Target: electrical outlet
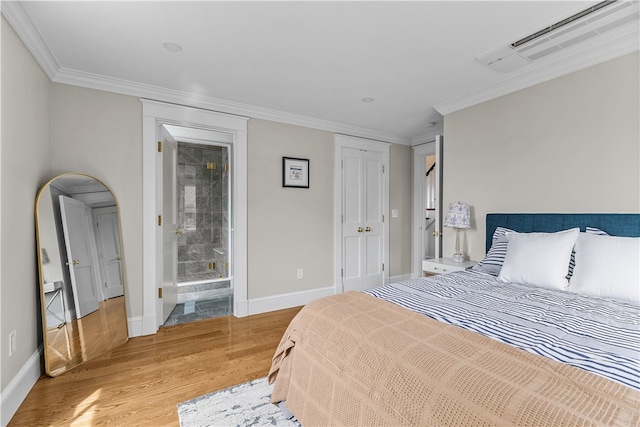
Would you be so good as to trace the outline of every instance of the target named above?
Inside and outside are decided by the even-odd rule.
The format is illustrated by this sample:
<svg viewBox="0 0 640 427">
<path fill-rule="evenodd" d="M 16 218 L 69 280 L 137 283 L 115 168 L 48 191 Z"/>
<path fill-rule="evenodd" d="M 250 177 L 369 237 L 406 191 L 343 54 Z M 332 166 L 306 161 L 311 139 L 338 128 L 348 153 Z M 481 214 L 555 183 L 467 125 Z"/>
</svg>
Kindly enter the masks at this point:
<svg viewBox="0 0 640 427">
<path fill-rule="evenodd" d="M 16 331 L 12 331 L 10 334 L 9 339 L 9 356 L 12 356 L 16 351 Z"/>
<path fill-rule="evenodd" d="M 303 279 L 304 275 L 303 270 L 303 268 L 298 268 L 297 271 L 297 279 Z"/>
</svg>

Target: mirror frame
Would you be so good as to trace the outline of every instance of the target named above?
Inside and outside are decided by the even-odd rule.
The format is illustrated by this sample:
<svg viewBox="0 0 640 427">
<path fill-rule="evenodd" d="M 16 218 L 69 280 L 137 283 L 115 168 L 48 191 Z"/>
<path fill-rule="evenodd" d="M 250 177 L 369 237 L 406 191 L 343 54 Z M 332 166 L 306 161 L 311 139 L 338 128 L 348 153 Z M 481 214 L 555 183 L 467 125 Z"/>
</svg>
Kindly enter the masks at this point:
<svg viewBox="0 0 640 427">
<path fill-rule="evenodd" d="M 55 176 L 42 185 L 36 196 L 34 209 L 35 215 L 36 246 L 38 266 L 38 287 L 39 291 L 43 341 L 44 363 L 46 374 L 53 377 L 68 371 L 86 362 L 102 355 L 127 342 L 129 337 L 126 297 L 127 286 L 126 282 L 120 208 L 116 197 L 111 188 L 98 178 L 84 173 L 76 173 L 70 172 Z M 51 325 L 47 326 L 47 319 L 48 305 L 45 296 L 45 284 L 44 263 L 49 261 L 49 256 L 43 252 L 41 237 L 43 226 L 39 209 L 42 197 L 46 190 L 51 188 L 55 181 L 61 178 L 73 176 L 83 177 L 89 180 L 94 180 L 110 193 L 116 209 L 117 238 L 119 242 L 119 254 L 116 258 L 122 282 L 122 306 L 115 303 L 104 312 L 106 305 L 95 311 L 99 314 L 91 316 L 94 312 L 89 312 L 85 318 L 85 326 L 80 318 L 67 320 L 67 313 L 71 310 L 66 307 L 66 301 L 73 301 L 74 297 L 67 295 L 63 292 L 57 295 L 61 302 L 65 320 L 56 327 Z M 68 358 L 58 363 L 54 363 L 53 350 L 50 346 L 48 332 L 56 329 L 59 335 L 64 328 Z M 118 315 L 114 325 L 104 321 L 105 317 L 112 312 Z M 72 289 L 71 283 L 65 283 L 69 277 L 65 272 L 62 282 L 62 288 Z M 112 326 L 115 333 L 112 337 L 105 337 L 99 335 L 105 331 L 111 332 Z M 67 254 L 60 254 L 61 250 L 58 250 L 60 265 L 67 259 Z M 62 225 L 57 223 L 54 212 L 54 219 L 57 234 L 62 232 Z M 117 299 L 115 297 L 97 301 L 99 306 L 105 301 Z M 50 302 L 55 299 L 56 295 L 52 295 Z M 58 237 L 58 249 L 60 244 L 60 237 Z M 122 319 L 118 318 L 121 311 Z M 98 330 L 90 331 L 91 327 Z M 57 290 L 54 285 L 53 293 Z M 46 292 L 53 292 L 48 288 Z M 91 339 L 92 343 L 86 340 Z"/>
</svg>

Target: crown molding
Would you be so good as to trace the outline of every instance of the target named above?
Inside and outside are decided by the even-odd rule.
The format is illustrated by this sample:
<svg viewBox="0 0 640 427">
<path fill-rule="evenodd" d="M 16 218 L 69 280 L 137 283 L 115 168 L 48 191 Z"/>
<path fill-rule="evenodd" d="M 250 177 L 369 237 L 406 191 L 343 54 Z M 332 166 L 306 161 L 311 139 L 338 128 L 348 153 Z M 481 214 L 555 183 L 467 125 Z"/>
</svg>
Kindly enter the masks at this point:
<svg viewBox="0 0 640 427">
<path fill-rule="evenodd" d="M 61 68 L 52 80 L 57 83 L 61 83 L 128 95 L 165 102 L 200 108 L 224 113 L 251 117 L 306 127 L 337 133 L 341 133 L 376 140 L 406 145 L 410 145 L 410 139 L 396 135 L 359 127 L 261 107 L 170 89 L 94 74 L 81 72 L 69 69 Z"/>
<path fill-rule="evenodd" d="M 521 71 L 515 72 L 511 76 L 485 88 L 434 106 L 435 110 L 444 115 L 535 85 L 553 79 L 639 50 L 639 37 L 640 33 L 636 20 L 634 25 L 630 25 L 620 31 L 608 35 L 604 35 L 599 39 L 591 43 L 585 43 L 570 56 L 566 55 L 551 56 L 533 64 Z"/>
<path fill-rule="evenodd" d="M 57 71 L 60 67 L 57 61 L 50 51 L 24 10 L 20 2 L 14 1 L 0 1 L 0 8 L 2 13 L 22 41 L 35 58 L 51 81 L 55 75 Z"/>
<path fill-rule="evenodd" d="M 411 143 L 411 147 L 434 141 L 437 135 L 443 135 L 443 126 L 441 125 L 435 128 L 429 132 L 412 138 Z"/>
<path fill-rule="evenodd" d="M 2 13 L 48 76 L 52 82 L 72 85 L 165 102 L 195 107 L 230 114 L 245 116 L 311 128 L 397 144 L 410 145 L 410 138 L 384 132 L 316 118 L 214 98 L 182 91 L 175 90 L 89 73 L 64 68 L 59 65 L 22 7 L 19 2 L 2 2 Z"/>
<path fill-rule="evenodd" d="M 381 141 L 406 145 L 416 145 L 433 139 L 436 134 L 441 132 L 434 131 L 411 138 L 356 126 L 241 103 L 114 78 L 62 68 L 50 51 L 19 2 L 11 1 L 0 1 L 0 8 L 2 13 L 43 69 L 51 81 L 61 83 L 205 109 L 209 110 L 267 120 Z M 434 109 L 442 116 L 528 87 L 639 50 L 639 31 L 637 25 L 631 25 L 625 29 L 602 37 L 591 43 L 586 43 L 570 56 L 551 56 L 478 91 L 435 105 Z"/>
</svg>

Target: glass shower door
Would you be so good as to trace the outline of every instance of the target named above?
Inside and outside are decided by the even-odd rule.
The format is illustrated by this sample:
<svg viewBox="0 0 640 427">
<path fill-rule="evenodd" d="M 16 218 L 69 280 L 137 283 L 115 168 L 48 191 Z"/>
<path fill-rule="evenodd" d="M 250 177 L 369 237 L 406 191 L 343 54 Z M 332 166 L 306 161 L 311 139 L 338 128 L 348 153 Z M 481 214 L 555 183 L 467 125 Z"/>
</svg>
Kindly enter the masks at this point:
<svg viewBox="0 0 640 427">
<path fill-rule="evenodd" d="M 178 283 L 182 285 L 202 283 L 228 279 L 230 270 L 229 249 L 230 244 L 229 235 L 229 181 L 228 150 L 227 146 L 208 145 L 179 142 L 177 171 L 178 179 L 178 221 L 182 232 L 178 241 Z"/>
</svg>

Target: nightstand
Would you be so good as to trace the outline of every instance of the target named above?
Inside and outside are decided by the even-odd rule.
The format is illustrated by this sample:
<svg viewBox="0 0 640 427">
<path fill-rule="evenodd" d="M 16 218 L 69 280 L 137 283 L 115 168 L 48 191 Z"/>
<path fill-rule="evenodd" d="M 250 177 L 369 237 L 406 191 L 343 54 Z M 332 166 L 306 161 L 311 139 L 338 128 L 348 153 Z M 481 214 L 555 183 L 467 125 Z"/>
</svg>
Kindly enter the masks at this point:
<svg viewBox="0 0 640 427">
<path fill-rule="evenodd" d="M 463 271 L 469 269 L 478 262 L 471 260 L 460 262 L 456 262 L 449 258 L 435 258 L 433 259 L 426 259 L 422 261 L 422 268 L 426 276 L 427 275 L 431 275 L 444 274 L 457 271 Z"/>
</svg>

